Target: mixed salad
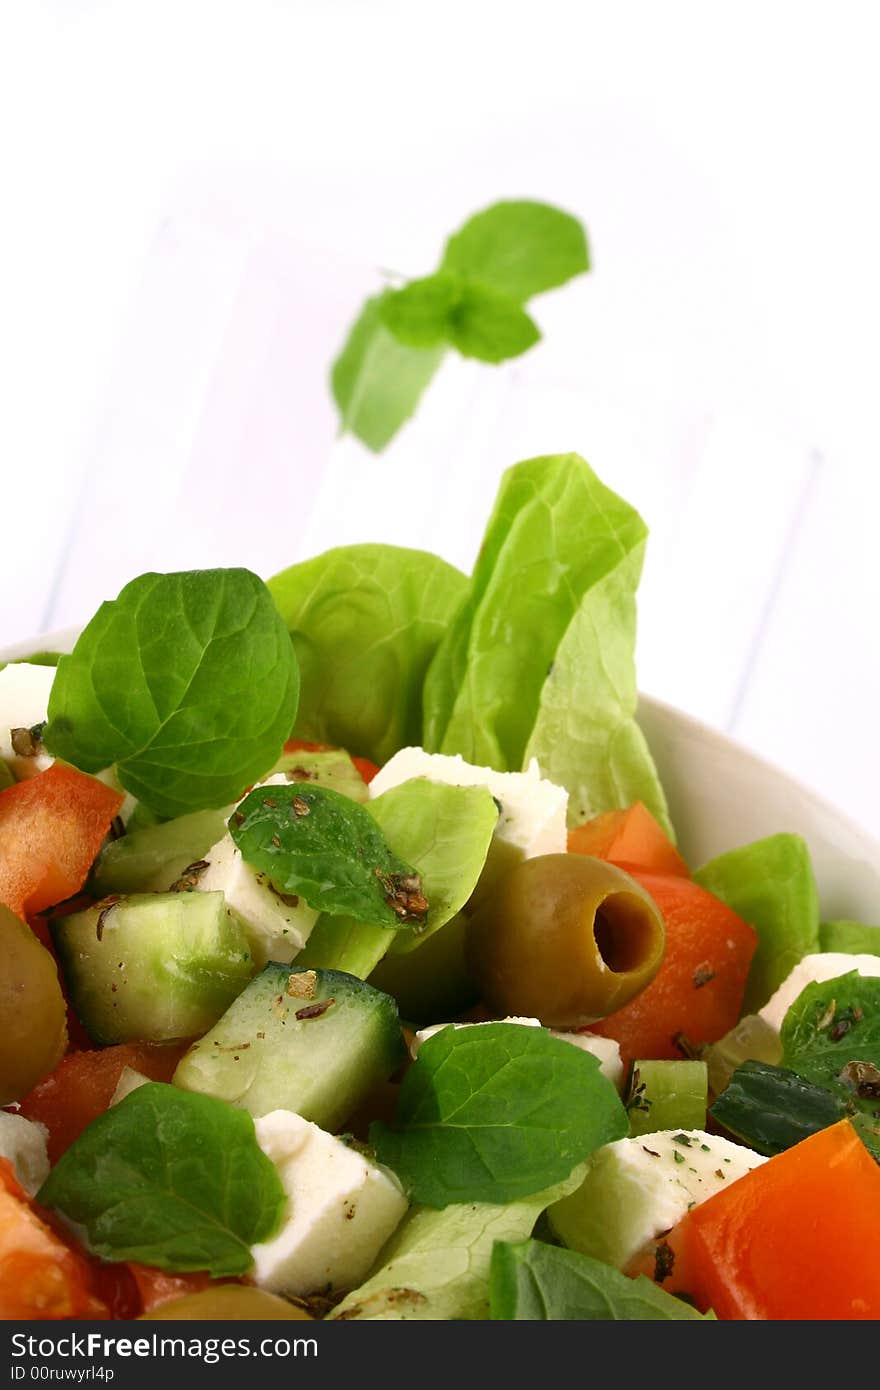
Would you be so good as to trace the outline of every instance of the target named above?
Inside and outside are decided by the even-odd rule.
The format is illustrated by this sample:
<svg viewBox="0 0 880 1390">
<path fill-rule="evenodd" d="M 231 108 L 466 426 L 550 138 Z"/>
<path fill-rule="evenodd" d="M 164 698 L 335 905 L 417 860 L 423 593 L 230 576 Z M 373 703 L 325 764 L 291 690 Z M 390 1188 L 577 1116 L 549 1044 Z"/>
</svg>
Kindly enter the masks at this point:
<svg viewBox="0 0 880 1390">
<path fill-rule="evenodd" d="M 294 566 L 265 584 L 245 569 L 141 575 L 97 611 L 68 656 L 44 653 L 0 670 L 0 1311 L 4 1318 L 572 1319 L 876 1319 L 880 1301 L 880 927 L 822 920 L 807 844 L 785 831 L 697 866 L 683 860 L 649 749 L 636 722 L 635 621 L 646 526 L 575 454 L 524 461 L 506 472 L 470 579 L 434 555 L 383 545 L 346 546 Z"/>
</svg>

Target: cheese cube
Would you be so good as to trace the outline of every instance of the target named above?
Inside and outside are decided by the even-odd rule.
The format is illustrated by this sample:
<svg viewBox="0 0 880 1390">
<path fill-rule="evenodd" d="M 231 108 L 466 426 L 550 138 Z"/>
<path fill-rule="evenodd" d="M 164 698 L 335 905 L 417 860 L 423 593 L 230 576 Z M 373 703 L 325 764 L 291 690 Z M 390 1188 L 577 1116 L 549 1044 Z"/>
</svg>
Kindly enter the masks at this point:
<svg viewBox="0 0 880 1390">
<path fill-rule="evenodd" d="M 669 1230 L 690 1210 L 766 1160 L 762 1155 L 726 1139 L 697 1130 L 683 1131 L 668 1130 L 612 1142 L 596 1151 L 580 1189 L 547 1209 L 551 1227 L 568 1247 L 622 1269 L 655 1238 Z"/>
<path fill-rule="evenodd" d="M 829 952 L 809 955 L 802 958 L 764 1006 L 759 1011 L 759 1016 L 770 1026 L 778 1032 L 789 1008 L 809 984 L 828 981 L 853 971 L 864 977 L 880 977 L 880 957 L 869 954 L 853 954 Z"/>
<path fill-rule="evenodd" d="M 486 865 L 477 891 L 482 894 L 488 885 L 521 860 L 547 854 L 565 852 L 567 845 L 566 823 L 568 792 L 542 777 L 537 761 L 533 758 L 525 771 L 501 773 L 489 768 L 469 764 L 459 755 L 429 754 L 417 746 L 399 750 L 380 770 L 370 784 L 371 799 L 404 782 L 418 777 L 455 786 L 486 786 L 499 805 L 499 816 Z"/>
<path fill-rule="evenodd" d="M 199 892 L 222 891 L 227 905 L 241 921 L 247 930 L 251 952 L 257 965 L 261 968 L 268 960 L 289 964 L 303 947 L 319 915 L 301 899 L 278 893 L 265 874 L 257 871 L 244 861 L 231 836 L 227 834 L 204 855 L 209 867 L 200 874 L 195 886 Z"/>
<path fill-rule="evenodd" d="M 0 671 L 0 757 L 7 762 L 16 778 L 22 780 L 35 775 L 49 767 L 54 760 L 38 742 L 34 745 L 36 752 L 16 751 L 13 742 L 13 731 L 27 731 L 47 720 L 49 696 L 55 675 L 55 668 L 23 662 L 13 662 Z M 23 737 L 17 733 L 15 742 L 21 747 Z"/>
<path fill-rule="evenodd" d="M 0 1110 L 0 1156 L 11 1162 L 19 1182 L 28 1194 L 33 1196 L 48 1176 L 50 1167 L 47 1152 L 48 1131 L 45 1126 L 14 1113 Z"/>
<path fill-rule="evenodd" d="M 287 1295 L 302 1296 L 328 1289 L 351 1289 L 362 1281 L 382 1247 L 404 1215 L 409 1205 L 395 1176 L 337 1138 L 288 1110 L 276 1110 L 255 1121 L 257 1142 L 277 1168 L 290 1202 L 281 1230 L 272 1239 L 253 1247 L 255 1282 L 262 1288 Z"/>
</svg>

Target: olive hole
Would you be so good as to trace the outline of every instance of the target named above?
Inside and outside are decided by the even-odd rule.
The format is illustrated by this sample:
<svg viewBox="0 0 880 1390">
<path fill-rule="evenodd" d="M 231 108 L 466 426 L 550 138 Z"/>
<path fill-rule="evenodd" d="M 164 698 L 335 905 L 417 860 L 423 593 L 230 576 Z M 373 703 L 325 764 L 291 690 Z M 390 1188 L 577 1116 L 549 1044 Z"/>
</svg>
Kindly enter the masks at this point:
<svg viewBox="0 0 880 1390">
<path fill-rule="evenodd" d="M 625 973 L 639 968 L 653 955 L 656 938 L 656 925 L 642 903 L 631 895 L 619 893 L 607 896 L 595 912 L 593 931 L 598 951 L 608 969 L 615 973 Z"/>
</svg>

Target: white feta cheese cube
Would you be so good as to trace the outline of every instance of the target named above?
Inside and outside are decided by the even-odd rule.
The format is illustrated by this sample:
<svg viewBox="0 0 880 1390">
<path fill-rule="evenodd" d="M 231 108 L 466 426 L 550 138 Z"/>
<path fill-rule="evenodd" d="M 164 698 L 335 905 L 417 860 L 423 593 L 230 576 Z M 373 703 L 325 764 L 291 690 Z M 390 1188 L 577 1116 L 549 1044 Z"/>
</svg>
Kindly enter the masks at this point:
<svg viewBox="0 0 880 1390">
<path fill-rule="evenodd" d="M 691 1209 L 766 1161 L 762 1155 L 726 1139 L 697 1130 L 668 1130 L 612 1142 L 595 1152 L 581 1188 L 547 1209 L 551 1226 L 567 1246 L 622 1269 L 654 1239 L 673 1227 Z"/>
<path fill-rule="evenodd" d="M 50 1168 L 47 1152 L 48 1129 L 41 1124 L 31 1121 L 20 1115 L 0 1110 L 0 1156 L 9 1160 L 12 1164 L 19 1182 L 29 1195 L 34 1195 L 48 1176 Z"/>
<path fill-rule="evenodd" d="M 537 761 L 533 758 L 525 771 L 504 773 L 470 764 L 459 755 L 429 754 L 417 746 L 399 750 L 380 770 L 370 784 L 371 799 L 406 781 L 420 777 L 454 786 L 486 786 L 499 806 L 499 816 L 486 866 L 481 877 L 479 892 L 520 860 L 547 854 L 565 852 L 567 845 L 566 823 L 568 792 L 541 776 Z"/>
<path fill-rule="evenodd" d="M 0 757 L 7 762 L 16 778 L 22 780 L 45 770 L 55 761 L 39 744 L 36 752 L 17 751 L 13 742 L 13 731 L 20 730 L 26 731 L 47 720 L 49 696 L 55 675 L 55 668 L 23 662 L 14 662 L 0 670 Z M 21 748 L 22 740 L 21 735 L 16 735 L 16 741 Z"/>
<path fill-rule="evenodd" d="M 204 855 L 209 867 L 200 874 L 195 886 L 199 892 L 222 891 L 227 905 L 241 921 L 248 932 L 249 944 L 255 962 L 261 968 L 268 960 L 289 964 L 305 944 L 319 914 L 299 898 L 278 893 L 263 872 L 258 872 L 244 861 L 231 836 L 227 834 Z"/>
<path fill-rule="evenodd" d="M 854 971 L 865 977 L 880 977 L 880 957 L 869 954 L 853 954 L 833 952 L 806 955 L 794 968 L 759 1012 L 759 1016 L 779 1033 L 786 1013 L 805 988 L 811 983 L 824 982 Z"/>
<path fill-rule="evenodd" d="M 381 1248 L 405 1214 L 408 1203 L 395 1176 L 341 1141 L 293 1112 L 278 1109 L 255 1121 L 257 1142 L 277 1168 L 289 1200 L 288 1211 L 278 1235 L 253 1247 L 255 1281 L 260 1287 L 283 1294 L 303 1296 L 328 1288 L 349 1290 L 363 1280 Z"/>
<path fill-rule="evenodd" d="M 568 1042 L 597 1057 L 600 1063 L 600 1070 L 618 1089 L 622 1088 L 624 1075 L 619 1045 L 616 1041 L 587 1032 L 577 1033 L 547 1029 L 550 1036 Z M 415 1059 L 421 1046 L 427 1039 L 446 1027 L 463 1028 L 483 1026 L 492 1019 L 470 1023 L 443 1023 L 426 1027 L 416 1032 L 410 1045 L 411 1056 Z M 509 1016 L 499 1022 L 539 1028 L 543 1026 L 537 1018 Z"/>
</svg>

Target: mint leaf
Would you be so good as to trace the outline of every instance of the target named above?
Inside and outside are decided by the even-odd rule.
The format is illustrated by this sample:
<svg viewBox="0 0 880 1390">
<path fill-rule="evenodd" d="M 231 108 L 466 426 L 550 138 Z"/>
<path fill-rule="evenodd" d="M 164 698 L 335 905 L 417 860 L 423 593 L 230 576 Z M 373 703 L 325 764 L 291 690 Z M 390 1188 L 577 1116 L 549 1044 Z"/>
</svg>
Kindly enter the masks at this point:
<svg viewBox="0 0 880 1390">
<path fill-rule="evenodd" d="M 423 1044 L 401 1087 L 393 1130 L 375 1123 L 369 1133 L 380 1160 L 395 1170 L 418 1203 L 440 1208 L 459 1202 L 511 1202 L 561 1180 L 593 1150 L 628 1133 L 626 1115 L 614 1086 L 600 1073 L 598 1059 L 540 1030 L 500 1022 L 467 1029 L 444 1028 Z"/>
<path fill-rule="evenodd" d="M 462 292 L 462 283 L 460 277 L 440 272 L 428 277 L 412 281 L 399 290 L 387 292 L 380 300 L 379 309 L 381 320 L 392 332 L 399 342 L 414 347 L 428 348 L 447 343 L 449 338 L 450 317 L 460 300 Z"/>
<path fill-rule="evenodd" d="M 496 1241 L 518 1241 L 529 1235 L 542 1212 L 553 1203 L 573 1193 L 583 1181 L 586 1166 L 580 1165 L 560 1184 L 505 1205 L 478 1203 L 447 1206 L 444 1210 L 411 1209 L 383 1249 L 381 1266 L 364 1284 L 350 1293 L 329 1315 L 331 1319 L 358 1320 L 485 1320 L 489 1318 L 489 1282 L 492 1251 Z"/>
<path fill-rule="evenodd" d="M 541 335 L 535 323 L 515 299 L 495 289 L 477 283 L 465 284 L 456 302 L 450 311 L 448 331 L 450 343 L 464 356 L 496 364 L 522 354 L 539 341 Z"/>
<path fill-rule="evenodd" d="M 338 792 L 308 782 L 255 788 L 241 802 L 228 821 L 229 830 L 246 863 L 267 876 L 278 893 L 302 896 L 311 907 L 332 914 L 349 914 L 361 922 L 394 929 L 406 923 L 423 922 L 427 909 L 419 877 L 411 867 L 391 852 L 374 818 L 364 807 Z"/>
<path fill-rule="evenodd" d="M 206 1270 L 215 1277 L 245 1274 L 252 1265 L 250 1246 L 272 1236 L 280 1222 L 286 1199 L 276 1168 L 257 1145 L 252 1116 L 215 1099 L 159 1083 L 145 1084 L 93 1121 L 60 1159 L 38 1194 L 39 1201 L 84 1227 L 90 1250 L 108 1261 L 134 1260 L 168 1271 Z"/>
<path fill-rule="evenodd" d="M 440 269 L 454 272 L 500 291 L 521 303 L 535 295 L 561 285 L 576 276 L 589 270 L 589 253 L 584 229 L 576 218 L 552 206 L 534 201 L 502 201 L 473 216 L 447 242 Z"/>
<path fill-rule="evenodd" d="M 391 936 L 383 929 L 343 916 L 321 916 L 296 963 L 337 969 L 366 979 L 387 952 L 411 952 L 462 909 L 472 894 L 483 868 L 498 816 L 496 802 L 485 787 L 456 787 L 417 778 L 392 788 L 368 802 L 367 807 L 390 845 L 416 867 L 429 905 L 425 921 L 403 929 Z"/>
<path fill-rule="evenodd" d="M 467 580 L 458 570 L 433 554 L 386 545 L 366 544 L 337 548 L 285 570 L 269 581 L 269 588 L 293 640 L 303 680 L 295 733 L 300 737 L 339 746 L 383 764 L 400 747 L 422 743 L 422 688 L 428 665 L 467 589 Z"/>
<path fill-rule="evenodd" d="M 276 760 L 294 722 L 299 686 L 297 663 L 288 635 L 263 581 L 244 568 L 143 575 L 128 584 L 114 601 L 104 603 L 78 639 L 72 654 L 61 658 L 51 692 L 44 742 L 51 753 L 90 773 L 116 763 L 120 784 L 159 815 L 169 817 L 233 801 Z"/>
<path fill-rule="evenodd" d="M 399 340 L 382 321 L 383 307 L 388 291 L 368 300 L 351 329 L 346 343 L 332 368 L 330 385 L 339 411 L 341 432 L 351 432 L 374 452 L 380 452 L 415 411 L 422 394 L 439 366 L 445 351 L 444 347 L 412 347 Z"/>
<path fill-rule="evenodd" d="M 831 980 L 808 985 L 786 1012 L 781 1029 L 784 1065 L 817 1084 L 828 1086 L 847 1097 L 857 1096 L 857 1088 L 841 1075 L 848 1063 L 854 1059 L 880 1069 L 880 979 L 862 977 L 856 970 Z M 880 1073 L 873 1098 L 875 1108 L 880 1108 Z"/>
<path fill-rule="evenodd" d="M 526 1240 L 520 1243 L 496 1242 L 492 1254 L 490 1274 L 490 1317 L 495 1320 L 707 1320 L 696 1309 L 665 1291 L 643 1275 L 633 1279 L 591 1257 L 534 1240 Z"/>
<path fill-rule="evenodd" d="M 471 219 L 447 242 L 441 266 L 434 274 L 418 278 L 399 290 L 386 290 L 366 301 L 331 372 L 331 383 L 343 432 L 350 431 L 375 452 L 381 451 L 413 413 L 448 344 L 465 356 L 495 364 L 521 354 L 539 340 L 540 332 L 521 304 L 533 295 L 557 286 L 590 268 L 585 232 L 577 219 L 549 205 L 531 201 L 499 202 Z"/>
</svg>

